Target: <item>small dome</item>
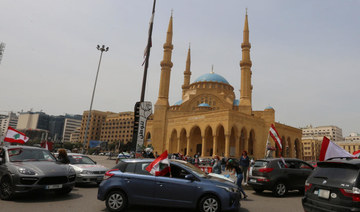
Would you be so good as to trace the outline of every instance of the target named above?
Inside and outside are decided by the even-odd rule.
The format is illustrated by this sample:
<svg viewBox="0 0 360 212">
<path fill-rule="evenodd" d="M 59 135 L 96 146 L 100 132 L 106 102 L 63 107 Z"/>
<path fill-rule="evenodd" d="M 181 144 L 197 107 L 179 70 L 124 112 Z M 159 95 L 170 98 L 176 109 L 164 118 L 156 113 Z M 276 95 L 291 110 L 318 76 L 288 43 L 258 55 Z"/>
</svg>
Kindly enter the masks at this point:
<svg viewBox="0 0 360 212">
<path fill-rule="evenodd" d="M 174 104 L 174 106 L 178 106 L 182 104 L 182 100 L 179 101 Z"/>
<path fill-rule="evenodd" d="M 275 110 L 270 106 L 268 106 L 264 109 L 267 110 Z"/>
<path fill-rule="evenodd" d="M 235 106 L 239 106 L 239 100 L 238 99 L 234 99 L 233 104 Z"/>
<path fill-rule="evenodd" d="M 206 103 L 202 103 L 197 106 L 199 107 L 212 107 L 208 104 Z"/>
<path fill-rule="evenodd" d="M 199 82 L 219 82 L 227 84 L 229 84 L 227 80 L 223 77 L 219 75 L 214 73 L 215 72 L 210 72 L 212 73 L 208 73 L 201 76 L 197 78 L 194 82 L 194 83 Z"/>
</svg>

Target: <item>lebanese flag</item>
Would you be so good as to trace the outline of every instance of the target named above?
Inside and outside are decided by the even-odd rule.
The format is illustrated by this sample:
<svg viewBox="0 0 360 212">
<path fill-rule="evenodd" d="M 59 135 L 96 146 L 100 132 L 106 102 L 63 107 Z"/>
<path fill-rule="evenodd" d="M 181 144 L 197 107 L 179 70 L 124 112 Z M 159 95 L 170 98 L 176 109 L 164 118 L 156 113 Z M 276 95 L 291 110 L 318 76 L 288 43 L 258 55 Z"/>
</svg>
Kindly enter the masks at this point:
<svg viewBox="0 0 360 212">
<path fill-rule="evenodd" d="M 23 133 L 16 130 L 9 126 L 8 129 L 6 136 L 4 139 L 5 142 L 16 143 L 24 144 L 25 143 L 29 140 L 29 137 L 28 137 Z"/>
<path fill-rule="evenodd" d="M 356 150 L 358 151 L 353 152 L 353 156 L 355 157 L 359 157 L 360 155 L 360 150 Z"/>
<path fill-rule="evenodd" d="M 278 147 L 281 152 L 282 150 L 282 143 L 279 135 L 273 124 L 271 124 L 271 126 L 269 130 L 270 135 L 274 140 Z"/>
<path fill-rule="evenodd" d="M 321 148 L 320 153 L 319 161 L 323 161 L 334 157 L 349 157 L 353 158 L 355 156 L 351 154 L 344 149 L 339 146 L 331 141 L 326 137 L 324 136 Z"/>
<path fill-rule="evenodd" d="M 170 163 L 169 163 L 167 150 L 165 150 L 162 154 L 146 167 L 146 170 L 152 174 L 152 175 L 159 176 L 163 176 L 170 172 Z"/>
</svg>

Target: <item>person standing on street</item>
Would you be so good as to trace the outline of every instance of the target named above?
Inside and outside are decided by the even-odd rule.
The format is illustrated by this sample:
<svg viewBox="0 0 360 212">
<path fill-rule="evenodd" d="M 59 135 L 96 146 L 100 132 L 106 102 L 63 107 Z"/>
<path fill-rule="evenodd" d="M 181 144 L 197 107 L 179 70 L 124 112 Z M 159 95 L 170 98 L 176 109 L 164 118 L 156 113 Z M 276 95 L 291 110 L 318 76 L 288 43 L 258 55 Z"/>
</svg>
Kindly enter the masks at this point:
<svg viewBox="0 0 360 212">
<path fill-rule="evenodd" d="M 236 173 L 237 179 L 236 183 L 238 187 L 241 194 L 240 195 L 242 194 L 244 199 L 248 197 L 244 191 L 242 187 L 242 183 L 243 177 L 242 171 L 238 164 L 233 160 L 231 159 L 230 158 L 227 162 L 226 167 L 226 171 L 227 169 L 230 173 L 230 175 L 235 175 Z"/>
<path fill-rule="evenodd" d="M 247 183 L 247 172 L 249 167 L 250 161 L 249 157 L 248 156 L 246 151 L 243 151 L 242 156 L 240 158 L 240 168 L 242 169 L 243 175 L 243 179 L 245 186 Z"/>
<path fill-rule="evenodd" d="M 216 155 L 214 158 L 214 162 L 215 161 L 213 166 L 212 167 L 212 173 L 221 174 L 221 162 L 219 156 Z"/>
</svg>

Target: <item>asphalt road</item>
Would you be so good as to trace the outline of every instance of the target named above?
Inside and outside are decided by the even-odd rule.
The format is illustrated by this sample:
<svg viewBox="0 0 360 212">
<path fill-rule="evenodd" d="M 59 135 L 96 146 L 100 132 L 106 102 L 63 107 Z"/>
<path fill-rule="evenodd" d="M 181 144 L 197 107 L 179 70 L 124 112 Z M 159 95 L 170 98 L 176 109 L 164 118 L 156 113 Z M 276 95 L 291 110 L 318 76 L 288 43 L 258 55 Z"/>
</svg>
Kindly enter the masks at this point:
<svg viewBox="0 0 360 212">
<path fill-rule="evenodd" d="M 60 212 L 83 212 L 96 212 L 107 211 L 104 202 L 97 200 L 97 185 L 84 185 L 75 187 L 69 195 L 61 196 L 51 193 L 34 193 L 17 197 L 14 201 L 4 201 L 0 200 L 0 211 L 13 212 L 39 212 L 45 211 Z M 278 212 L 304 212 L 301 203 L 301 195 L 297 192 L 290 192 L 288 196 L 283 198 L 274 198 L 270 192 L 264 192 L 261 194 L 257 194 L 253 191 L 245 187 L 245 191 L 249 197 L 245 200 L 241 201 L 241 208 L 239 212 L 275 211 Z M 182 209 L 136 206 L 132 206 L 126 211 L 133 212 L 169 212 L 181 212 L 186 211 Z M 115 160 L 108 160 L 106 156 L 91 156 L 94 160 L 110 169 L 115 165 Z M 191 210 L 185 210 L 187 211 L 191 212 Z"/>
</svg>

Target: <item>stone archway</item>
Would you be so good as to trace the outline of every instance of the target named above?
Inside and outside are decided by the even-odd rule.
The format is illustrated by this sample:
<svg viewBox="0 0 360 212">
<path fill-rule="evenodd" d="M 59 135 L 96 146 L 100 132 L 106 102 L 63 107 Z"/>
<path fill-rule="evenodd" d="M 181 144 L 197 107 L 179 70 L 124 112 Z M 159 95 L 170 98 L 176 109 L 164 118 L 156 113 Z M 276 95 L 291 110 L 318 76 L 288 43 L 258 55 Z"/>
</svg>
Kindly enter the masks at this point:
<svg viewBox="0 0 360 212">
<path fill-rule="evenodd" d="M 214 155 L 213 144 L 213 134 L 212 129 L 209 125 L 205 130 L 205 141 L 204 139 L 205 143 L 205 149 L 204 147 L 205 153 L 204 151 L 203 156 L 212 156 Z"/>
<path fill-rule="evenodd" d="M 186 130 L 184 129 L 182 129 L 180 133 L 180 139 L 179 150 L 181 154 L 186 155 L 187 153 L 187 139 Z"/>
<path fill-rule="evenodd" d="M 240 137 L 239 140 L 240 144 L 239 147 L 239 151 L 240 155 L 246 148 L 247 134 L 246 128 L 244 126 L 241 131 Z"/>
<path fill-rule="evenodd" d="M 294 143 L 295 157 L 301 159 L 300 155 L 301 157 L 301 148 L 300 141 L 297 139 L 295 139 Z"/>
<path fill-rule="evenodd" d="M 225 134 L 224 127 L 221 125 L 217 127 L 216 134 L 216 139 L 215 137 L 217 145 L 217 146 L 215 154 L 221 156 L 225 156 Z"/>
<path fill-rule="evenodd" d="M 293 149 L 294 149 L 292 144 L 291 139 L 290 137 L 287 138 L 288 150 L 288 157 L 294 157 L 293 153 Z"/>
<path fill-rule="evenodd" d="M 282 145 L 282 150 L 281 154 L 283 157 L 287 157 L 286 154 L 286 148 L 287 146 L 286 141 L 284 135 L 281 139 Z"/>
<path fill-rule="evenodd" d="M 255 139 L 255 131 L 252 129 L 250 132 L 249 136 L 248 145 L 248 155 L 254 155 L 254 151 Z"/>
<path fill-rule="evenodd" d="M 176 129 L 172 129 L 174 130 L 172 131 L 169 143 L 169 153 L 177 153 L 178 140 L 177 133 Z"/>
<path fill-rule="evenodd" d="M 230 157 L 239 157 L 239 153 L 238 151 L 239 147 L 238 147 L 239 142 L 236 141 L 238 141 L 237 136 L 238 138 L 237 131 L 236 127 L 232 127 L 231 130 L 230 139 L 230 143 L 229 148 L 230 146 L 229 154 L 230 152 Z"/>
<path fill-rule="evenodd" d="M 199 127 L 197 125 L 190 130 L 190 138 L 189 136 L 190 142 L 190 150 L 188 150 L 188 155 L 192 156 L 199 152 L 201 155 L 202 145 L 202 140 L 201 131 Z"/>
</svg>

